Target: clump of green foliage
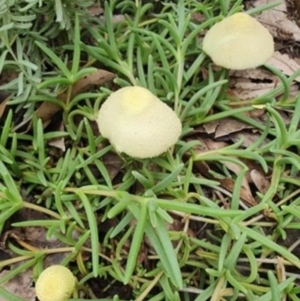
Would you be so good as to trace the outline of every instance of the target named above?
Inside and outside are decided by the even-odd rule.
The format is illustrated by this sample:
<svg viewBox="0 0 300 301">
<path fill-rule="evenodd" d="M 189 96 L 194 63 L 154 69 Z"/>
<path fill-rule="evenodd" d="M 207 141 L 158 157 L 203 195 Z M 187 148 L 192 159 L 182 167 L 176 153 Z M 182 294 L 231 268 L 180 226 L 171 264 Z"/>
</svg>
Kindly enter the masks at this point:
<svg viewBox="0 0 300 301">
<path fill-rule="evenodd" d="M 2 234 L 11 227 L 18 230 L 27 227 L 43 227 L 47 232 L 47 240 L 54 237 L 63 244 L 63 248 L 37 249 L 13 240 L 7 240 L 7 248 L 16 256 L 0 263 L 1 269 L 19 261 L 19 266 L 1 278 L 0 285 L 33 266 L 35 278 L 43 268 L 44 259 L 50 254 L 66 253 L 62 263 L 70 266 L 79 279 L 79 284 L 86 299 L 105 300 L 159 300 L 281 300 L 285 296 L 291 300 L 299 300 L 298 272 L 300 261 L 293 253 L 298 244 L 298 240 L 288 249 L 279 242 L 287 236 L 290 229 L 299 230 L 299 154 L 299 116 L 295 114 L 287 125 L 280 114 L 279 110 L 296 111 L 300 109 L 300 97 L 289 99 L 290 84 L 300 73 L 287 78 L 275 68 L 267 66 L 280 80 L 278 86 L 261 97 L 245 102 L 238 101 L 226 93 L 228 70 L 215 70 L 201 48 L 203 32 L 224 17 L 242 10 L 242 1 L 220 0 L 207 1 L 185 0 L 155 4 L 138 1 L 107 1 L 103 3 L 104 16 L 92 17 L 87 10 L 93 1 L 68 1 L 16 0 L 0 2 L 0 32 L 1 44 L 0 69 L 3 74 L 17 74 L 3 83 L 0 88 L 10 94 L 5 114 L 1 117 L 0 152 L 0 227 Z M 112 89 L 130 85 L 139 85 L 147 88 L 173 108 L 183 122 L 183 134 L 173 150 L 157 158 L 146 160 L 137 160 L 121 155 L 117 175 L 112 176 L 110 164 L 106 164 L 108 156 L 115 156 L 114 150 L 93 128 L 96 112 Z M 195 134 L 195 127 L 213 121 L 221 120 L 227 117 L 233 117 L 251 126 L 260 133 L 260 138 L 248 148 L 244 147 L 241 140 L 225 147 L 205 152 L 197 152 L 202 143 Z M 256 193 L 257 205 L 249 206 L 240 198 L 242 183 L 249 168 L 245 161 L 255 162 L 270 178 L 271 184 L 265 194 Z M 114 83 L 71 97 L 74 85 L 85 76 L 93 73 L 98 67 L 117 74 Z M 37 116 L 36 109 L 42 102 L 54 103 L 61 107 L 60 116 L 65 130 L 47 128 Z M 47 219 L 23 220 L 10 224 L 12 219 L 22 208 L 45 214 Z M 260 122 L 244 114 L 256 109 L 258 104 L 266 109 L 266 122 Z M 63 153 L 47 143 L 54 139 L 63 139 L 67 149 Z M 223 178 L 231 178 L 234 184 L 232 192 L 226 190 L 219 184 Z M 203 176 L 195 167 L 200 163 L 206 165 L 211 178 Z M 12 301 L 21 299 L 0 288 L 0 295 Z M 241 171 L 237 174 L 233 174 L 225 163 L 235 164 Z M 86 287 L 93 287 L 96 282 L 99 290 L 95 298 Z M 30 120 L 32 130 L 22 131 L 22 125 Z M 63 101 L 57 97 L 63 91 L 67 91 L 67 99 Z M 122 14 L 124 19 L 114 22 L 114 14 Z M 201 23 L 191 17 L 196 13 L 201 15 Z M 124 285 L 127 296 L 118 294 Z"/>
</svg>

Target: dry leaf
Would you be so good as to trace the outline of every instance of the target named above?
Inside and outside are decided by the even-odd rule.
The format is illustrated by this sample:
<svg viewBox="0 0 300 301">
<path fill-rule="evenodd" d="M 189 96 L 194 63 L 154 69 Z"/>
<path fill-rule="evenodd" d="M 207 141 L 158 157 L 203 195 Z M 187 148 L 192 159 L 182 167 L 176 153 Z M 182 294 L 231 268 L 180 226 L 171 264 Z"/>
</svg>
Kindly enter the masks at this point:
<svg viewBox="0 0 300 301">
<path fill-rule="evenodd" d="M 125 20 L 126 20 L 125 15 L 121 14 L 114 14 L 112 17 L 112 22 L 113 24 L 117 24 Z M 100 20 L 103 22 L 105 22 L 105 18 L 102 14 L 102 16 L 100 16 Z"/>
<path fill-rule="evenodd" d="M 225 147 L 229 145 L 228 144 L 224 142 L 219 141 L 215 141 L 211 139 L 203 139 L 203 144 L 204 142 L 208 149 L 209 150 L 217 150 Z"/>
<path fill-rule="evenodd" d="M 2 85 L 8 83 L 14 79 L 18 77 L 18 73 L 14 71 L 8 70 L 3 70 L 0 74 L 0 85 Z"/>
<path fill-rule="evenodd" d="M 34 301 L 36 297 L 35 290 L 33 286 L 32 288 L 32 271 L 33 270 L 29 269 L 25 271 L 21 273 L 20 273 L 12 279 L 8 281 L 1 285 L 0 286 L 6 290 L 14 295 L 27 301 Z M 0 278 L 4 276 L 10 272 L 7 270 L 3 270 L 0 274 Z M 9 301 L 7 300 L 0 296 L 0 301 Z"/>
<path fill-rule="evenodd" d="M 98 16 L 102 15 L 104 11 L 103 10 L 98 3 L 93 4 L 90 8 L 89 6 L 88 11 L 89 12 L 91 16 Z"/>
<path fill-rule="evenodd" d="M 233 95 L 242 100 L 246 100 L 254 98 L 257 98 L 268 92 L 276 87 L 277 86 L 273 83 L 266 83 L 260 82 L 260 83 L 239 79 L 231 78 L 229 82 L 230 87 L 228 92 Z"/>
<path fill-rule="evenodd" d="M 240 121 L 233 118 L 225 118 L 221 120 L 219 125 L 215 133 L 215 138 L 219 138 L 225 136 L 227 136 L 232 133 L 242 131 L 240 130 L 247 129 L 252 128 L 252 127 Z"/>
<path fill-rule="evenodd" d="M 7 103 L 9 99 L 8 97 L 7 97 L 3 99 L 1 99 L 1 94 L 0 97 L 0 119 L 1 119 L 5 111 L 6 105 L 7 107 Z"/>
<path fill-rule="evenodd" d="M 259 191 L 259 192 L 264 193 L 268 190 L 270 186 L 270 182 L 269 181 L 262 173 L 257 170 L 253 169 L 250 173 L 250 176 L 253 182 Z"/>
<path fill-rule="evenodd" d="M 261 68 L 256 68 L 256 69 L 236 70 L 231 70 L 229 74 L 230 77 L 233 78 L 241 79 L 242 78 L 243 80 L 248 79 L 259 80 L 262 82 L 272 82 L 277 78 L 272 73 L 265 69 Z"/>
<path fill-rule="evenodd" d="M 204 128 L 206 133 L 208 134 L 212 134 L 215 133 L 217 128 L 218 128 L 220 121 L 216 120 L 218 121 L 214 121 L 203 124 L 203 128 Z"/>
<path fill-rule="evenodd" d="M 204 14 L 203 14 L 199 12 L 195 12 L 191 14 L 191 20 L 195 22 L 200 24 L 206 21 L 207 19 Z"/>
<path fill-rule="evenodd" d="M 244 177 L 242 181 L 241 194 L 241 196 L 239 196 L 249 204 L 253 205 L 257 203 L 256 202 L 253 197 L 252 194 L 250 187 L 247 181 L 246 177 Z M 242 170 L 240 166 L 231 162 L 224 162 L 224 163 L 228 169 L 238 175 L 240 174 Z M 232 182 L 232 186 L 233 185 L 236 183 L 231 179 L 224 179 L 226 180 L 221 180 L 221 185 L 225 188 L 230 191 L 233 191 L 234 187 L 235 186 L 232 187 L 228 184 Z M 227 184 L 229 188 L 227 188 L 223 185 Z"/>
<path fill-rule="evenodd" d="M 18 228 L 11 230 L 6 231 L 3 235 L 2 239 L 4 243 L 7 241 L 11 240 L 15 241 L 21 246 L 25 249 L 27 248 L 40 250 L 45 249 L 58 248 L 67 247 L 67 245 L 63 243 L 54 236 L 49 240 L 46 239 L 47 229 L 43 227 L 35 226 L 29 226 L 22 228 Z M 43 213 L 25 208 L 19 210 L 16 217 L 16 221 L 32 220 L 30 221 L 39 220 L 45 220 L 49 217 L 43 214 Z M 59 264 L 64 258 L 70 254 L 71 250 L 68 252 L 56 252 L 52 254 L 48 254 L 44 262 L 44 266 L 49 266 L 55 264 Z M 77 232 L 74 231 L 73 236 L 74 239 L 77 239 Z"/>
<path fill-rule="evenodd" d="M 223 137 L 228 135 L 232 133 L 240 131 L 244 129 L 252 128 L 252 127 L 236 119 L 232 118 L 223 118 L 225 119 L 210 122 L 203 124 L 203 128 L 204 128 L 206 133 L 212 135 L 210 134 L 215 134 L 214 137 L 217 138 Z"/>
<path fill-rule="evenodd" d="M 48 141 L 48 145 L 55 147 L 62 150 L 64 152 L 66 149 L 65 145 L 65 141 L 64 137 L 62 137 L 58 138 L 52 139 Z M 64 124 L 61 122 L 59 126 L 58 131 L 64 131 Z"/>
<path fill-rule="evenodd" d="M 286 3 L 282 2 L 281 4 L 272 9 L 264 11 L 261 15 L 256 16 L 256 19 L 262 23 L 265 27 L 269 29 L 273 37 L 283 40 L 300 40 L 300 29 L 296 23 L 296 22 L 289 20 L 287 16 L 287 10 Z M 253 6 L 256 7 L 267 4 L 274 3 L 274 0 L 258 0 L 253 2 Z"/>
<path fill-rule="evenodd" d="M 240 197 L 249 205 L 256 205 L 256 202 L 252 195 L 252 192 L 245 176 L 242 182 L 242 186 L 240 192 Z M 200 139 L 202 144 L 206 146 L 207 150 L 197 150 L 196 153 L 204 153 L 210 150 L 217 150 L 225 147 L 228 145 L 224 142 L 214 141 L 210 139 Z M 220 185 L 229 191 L 232 192 L 234 188 L 235 182 L 233 179 L 228 178 L 220 180 Z M 239 175 L 241 171 L 241 167 L 234 163 L 226 161 L 220 163 L 224 164 L 227 168 L 235 174 Z M 201 166 L 201 162 L 195 162 L 195 167 L 203 174 L 207 177 L 212 179 L 211 175 L 205 166 Z"/>
<path fill-rule="evenodd" d="M 249 147 L 259 139 L 261 135 L 260 133 L 256 133 L 249 131 L 241 131 L 243 132 L 235 133 L 231 134 L 229 137 L 233 142 L 237 142 L 241 140 L 242 138 L 242 145 L 244 148 L 248 148 Z M 269 143 L 270 141 L 269 139 L 265 138 L 265 139 L 261 144 L 261 146 L 263 146 Z"/>
<path fill-rule="evenodd" d="M 95 87 L 101 86 L 106 83 L 111 81 L 115 78 L 115 74 L 112 73 L 105 70 L 99 69 L 94 72 L 84 77 L 77 82 L 76 83 L 73 88 L 72 93 L 72 97 L 73 97 L 79 94 Z"/>
<path fill-rule="evenodd" d="M 111 180 L 113 180 L 119 173 L 124 163 L 123 161 L 117 154 L 109 152 L 103 156 L 103 163 L 105 166 L 109 174 Z"/>
<path fill-rule="evenodd" d="M 74 84 L 71 97 L 73 98 L 77 95 L 83 92 L 93 88 L 96 86 L 100 86 L 112 80 L 116 76 L 112 73 L 104 70 L 99 69 L 94 72 L 84 77 Z M 54 115 L 61 110 L 61 107 L 53 103 L 45 102 L 36 110 L 37 117 L 42 119 L 44 123 L 49 122 Z M 67 95 L 67 91 L 65 91 L 58 96 L 58 100 L 59 99 L 63 102 L 65 102 Z"/>
<path fill-rule="evenodd" d="M 294 3 L 297 14 L 300 16 L 300 0 L 294 0 Z"/>
<path fill-rule="evenodd" d="M 17 73 L 13 71 L 13 72 L 5 70 L 3 70 L 0 74 L 0 85 L 2 85 L 8 83 L 14 79 L 18 77 L 18 75 Z M 0 90 L 0 120 L 3 115 L 5 111 L 6 106 L 10 96 L 10 94 L 8 91 Z"/>
<path fill-rule="evenodd" d="M 57 138 L 50 140 L 49 139 L 48 145 L 52 146 L 61 150 L 64 152 L 66 151 L 64 150 L 66 150 L 64 137 L 59 137 L 61 138 Z"/>
<path fill-rule="evenodd" d="M 244 201 L 249 205 L 252 206 L 256 206 L 257 204 L 257 203 L 253 197 L 250 190 L 242 186 L 240 190 L 240 198 Z M 222 187 L 231 192 L 233 192 L 235 186 L 235 182 L 231 179 L 229 178 L 224 179 L 220 180 L 220 183 Z"/>
<path fill-rule="evenodd" d="M 274 53 L 274 54 L 268 62 L 268 64 L 269 64 L 275 67 L 284 73 L 285 75 L 290 76 L 295 72 L 299 70 L 300 69 L 300 65 L 294 60 L 290 58 L 289 57 L 287 54 L 282 54 L 278 51 Z M 299 76 L 294 80 L 300 83 L 300 76 Z"/>
<path fill-rule="evenodd" d="M 256 98 L 273 89 L 276 87 L 277 81 L 276 77 L 269 71 L 262 68 L 258 68 L 254 69 L 251 69 L 235 71 L 230 71 L 229 89 L 229 93 L 242 100 L 253 99 L 251 98 Z"/>
</svg>

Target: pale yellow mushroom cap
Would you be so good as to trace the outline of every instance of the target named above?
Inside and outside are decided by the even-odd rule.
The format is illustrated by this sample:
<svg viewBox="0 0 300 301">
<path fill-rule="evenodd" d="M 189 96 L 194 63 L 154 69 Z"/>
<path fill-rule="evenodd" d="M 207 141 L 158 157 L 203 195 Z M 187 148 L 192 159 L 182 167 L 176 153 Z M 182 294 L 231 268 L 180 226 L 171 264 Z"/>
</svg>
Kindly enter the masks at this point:
<svg viewBox="0 0 300 301">
<path fill-rule="evenodd" d="M 76 286 L 77 281 L 75 277 L 69 269 L 63 266 L 59 265 L 54 265 L 45 269 L 40 275 L 35 284 L 36 294 L 39 300 L 40 301 L 65 301 L 69 299 L 74 291 Z"/>
<path fill-rule="evenodd" d="M 216 65 L 230 69 L 239 70 L 257 67 L 267 62 L 274 53 L 274 44 L 273 37 L 265 27 L 254 18 L 245 13 L 237 13 L 215 24 L 206 34 L 203 41 L 203 49 L 211 58 Z"/>
<path fill-rule="evenodd" d="M 111 94 L 101 107 L 97 117 L 97 121 L 100 132 L 105 138 L 109 139 L 110 143 L 115 147 L 118 152 L 123 152 L 135 158 L 149 158 L 158 156 L 167 150 L 176 143 L 181 133 L 182 127 L 181 122 L 173 110 L 160 100 L 148 90 L 141 87 L 136 86 L 122 88 Z"/>
</svg>

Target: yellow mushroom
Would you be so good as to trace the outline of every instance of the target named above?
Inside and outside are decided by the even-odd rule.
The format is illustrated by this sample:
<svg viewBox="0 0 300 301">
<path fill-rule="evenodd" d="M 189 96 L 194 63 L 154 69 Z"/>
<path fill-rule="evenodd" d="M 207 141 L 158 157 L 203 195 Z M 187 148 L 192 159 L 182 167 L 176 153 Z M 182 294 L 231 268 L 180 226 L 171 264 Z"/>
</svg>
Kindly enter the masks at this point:
<svg viewBox="0 0 300 301">
<path fill-rule="evenodd" d="M 39 276 L 35 284 L 36 294 L 39 300 L 40 301 L 65 301 L 69 299 L 73 293 L 75 289 L 77 281 L 75 277 L 69 269 L 63 266 L 59 265 L 54 265 L 45 269 Z"/>
<path fill-rule="evenodd" d="M 203 49 L 211 58 L 216 65 L 231 69 L 239 70 L 257 67 L 267 62 L 274 52 L 274 44 L 273 37 L 265 27 L 254 18 L 245 13 L 237 13 L 217 23 L 208 30 L 203 41 Z"/>
<path fill-rule="evenodd" d="M 173 110 L 160 100 L 148 90 L 141 87 L 136 86 L 122 88 L 111 94 L 101 107 L 97 119 L 99 129 L 102 136 L 108 139 L 118 152 L 123 152 L 130 156 L 137 158 L 149 158 L 158 156 L 167 150 L 176 143 L 181 133 L 182 127 L 181 122 Z"/>
</svg>

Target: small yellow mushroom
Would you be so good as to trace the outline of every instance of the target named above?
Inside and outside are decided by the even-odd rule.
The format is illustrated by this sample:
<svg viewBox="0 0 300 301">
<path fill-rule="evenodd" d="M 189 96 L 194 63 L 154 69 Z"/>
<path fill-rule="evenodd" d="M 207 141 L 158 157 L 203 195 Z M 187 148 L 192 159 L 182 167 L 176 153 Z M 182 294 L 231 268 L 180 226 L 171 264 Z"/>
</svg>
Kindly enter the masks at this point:
<svg viewBox="0 0 300 301">
<path fill-rule="evenodd" d="M 203 41 L 203 51 L 208 54 L 216 65 L 230 69 L 239 70 L 251 68 L 255 68 L 265 63 L 270 59 L 274 52 L 274 44 L 273 37 L 265 27 L 254 18 L 245 13 L 236 13 L 217 23 L 208 30 Z"/>
<path fill-rule="evenodd" d="M 111 94 L 101 107 L 97 119 L 98 126 L 102 136 L 108 139 L 118 152 L 123 152 L 132 157 L 139 158 L 149 158 L 158 156 L 165 152 L 177 142 L 182 130 L 182 126 L 180 120 L 172 109 L 160 100 L 148 90 L 141 87 L 136 86 L 122 88 Z"/>
<path fill-rule="evenodd" d="M 45 269 L 40 275 L 35 284 L 36 294 L 39 300 L 40 301 L 65 301 L 69 299 L 73 293 L 75 289 L 77 281 L 75 277 L 69 269 L 63 266 L 59 265 L 54 265 Z"/>
</svg>

